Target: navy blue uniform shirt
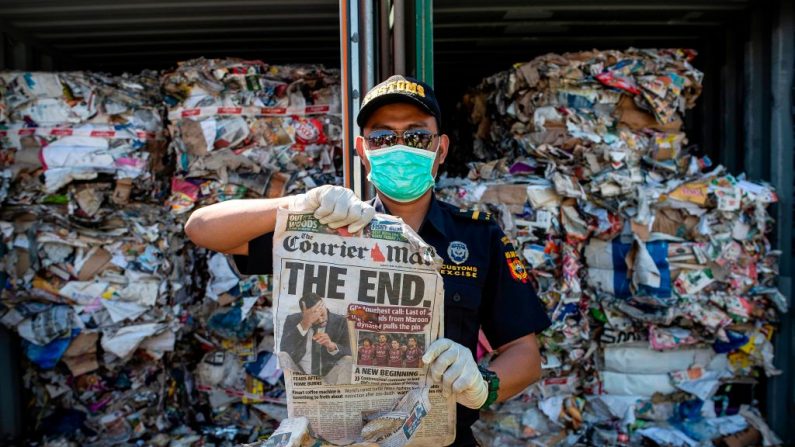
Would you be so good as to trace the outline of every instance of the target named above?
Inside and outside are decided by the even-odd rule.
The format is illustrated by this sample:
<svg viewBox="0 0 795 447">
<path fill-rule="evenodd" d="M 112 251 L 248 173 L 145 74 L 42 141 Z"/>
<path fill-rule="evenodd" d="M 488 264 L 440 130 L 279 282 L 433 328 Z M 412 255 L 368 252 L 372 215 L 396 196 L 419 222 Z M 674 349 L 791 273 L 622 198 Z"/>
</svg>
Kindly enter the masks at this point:
<svg viewBox="0 0 795 447">
<path fill-rule="evenodd" d="M 445 303 L 445 320 L 444 333 L 446 337 L 469 348 L 475 356 L 478 339 L 478 331 L 481 326 L 490 344 L 496 348 L 527 335 L 541 332 L 550 325 L 546 312 L 531 285 L 528 276 L 512 244 L 489 214 L 476 211 L 463 211 L 432 196 L 429 210 L 418 232 L 425 241 L 434 247 L 444 262 L 441 272 L 444 281 Z M 272 250 L 273 234 L 269 233 L 249 241 L 249 256 L 234 255 L 234 261 L 242 274 L 272 274 Z M 476 445 L 469 427 L 478 419 L 478 411 L 458 405 L 456 446 Z M 372 203 L 378 213 L 390 213 L 377 197 Z M 530 365 L 516 365 L 520 368 Z"/>
</svg>

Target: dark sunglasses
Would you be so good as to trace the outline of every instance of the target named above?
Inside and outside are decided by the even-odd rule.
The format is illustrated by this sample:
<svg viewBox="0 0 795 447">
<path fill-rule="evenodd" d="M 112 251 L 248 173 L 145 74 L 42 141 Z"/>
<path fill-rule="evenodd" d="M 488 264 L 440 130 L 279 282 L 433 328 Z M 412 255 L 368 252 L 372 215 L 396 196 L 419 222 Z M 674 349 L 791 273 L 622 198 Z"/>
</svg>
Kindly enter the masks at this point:
<svg viewBox="0 0 795 447">
<path fill-rule="evenodd" d="M 410 129 L 402 132 L 402 139 L 405 145 L 414 148 L 429 150 L 436 150 L 432 145 L 434 137 L 440 135 L 425 129 Z M 400 137 L 400 134 L 396 131 L 384 129 L 374 130 L 364 137 L 368 144 L 368 149 L 373 150 L 380 149 L 395 145 Z"/>
</svg>

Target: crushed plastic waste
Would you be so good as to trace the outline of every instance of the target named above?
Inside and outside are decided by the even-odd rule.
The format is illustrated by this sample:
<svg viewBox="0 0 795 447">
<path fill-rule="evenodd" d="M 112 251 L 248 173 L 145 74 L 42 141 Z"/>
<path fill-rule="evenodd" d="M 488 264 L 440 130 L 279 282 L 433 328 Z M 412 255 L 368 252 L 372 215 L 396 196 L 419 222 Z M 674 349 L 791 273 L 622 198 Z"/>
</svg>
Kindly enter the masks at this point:
<svg viewBox="0 0 795 447">
<path fill-rule="evenodd" d="M 714 441 L 730 445 L 740 439 L 775 436 L 736 390 L 753 386 L 761 375 L 776 376 L 772 339 L 780 313 L 787 311 L 786 300 L 775 287 L 779 252 L 772 249 L 768 237 L 773 227 L 767 208 L 778 199 L 770 185 L 727 172 L 689 146 L 683 128 L 684 113 L 693 106 L 701 90 L 702 74 L 691 65 L 696 53 L 688 49 L 631 49 L 544 55 L 487 78 L 463 98 L 459 113 L 468 118 L 456 131 L 462 155 L 451 155 L 451 173 L 466 173 L 465 177 L 443 177 L 438 183 L 437 196 L 465 208 L 475 207 L 492 212 L 519 252 L 554 324 L 541 336 L 544 378 L 513 400 L 485 412 L 473 430 L 481 445 L 640 445 L 646 443 L 695 446 Z"/>
<path fill-rule="evenodd" d="M 197 248 L 187 241 L 182 228 L 191 208 L 225 200 L 247 197 L 276 197 L 326 183 L 341 183 L 341 149 L 339 125 L 339 73 L 319 66 L 274 66 L 255 61 L 198 59 L 182 63 L 171 73 L 116 76 L 82 72 L 56 73 L 2 72 L 0 135 L 0 323 L 21 336 L 25 358 L 24 385 L 28 396 L 26 441 L 32 445 L 151 445 L 160 446 L 237 445 L 266 439 L 286 416 L 283 378 L 274 358 L 270 276 L 239 276 L 225 256 Z"/>
</svg>

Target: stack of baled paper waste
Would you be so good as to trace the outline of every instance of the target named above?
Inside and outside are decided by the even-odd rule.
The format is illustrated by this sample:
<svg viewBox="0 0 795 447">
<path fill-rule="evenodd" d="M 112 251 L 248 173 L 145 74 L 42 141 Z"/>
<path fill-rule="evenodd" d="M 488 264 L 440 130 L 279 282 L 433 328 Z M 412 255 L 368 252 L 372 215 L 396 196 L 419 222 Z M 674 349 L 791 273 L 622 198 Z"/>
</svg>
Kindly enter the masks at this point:
<svg viewBox="0 0 795 447">
<path fill-rule="evenodd" d="M 776 375 L 771 341 L 780 313 L 787 311 L 786 298 L 775 288 L 779 252 L 772 249 L 768 236 L 773 227 L 766 208 L 778 198 L 769 186 L 726 171 L 688 146 L 682 120 L 701 92 L 702 73 L 690 65 L 696 54 L 688 50 L 629 49 L 545 55 L 485 79 L 463 98 L 460 108 L 469 119 L 458 128 L 461 154 L 453 160 L 469 160 L 467 178 L 442 178 L 437 191 L 441 198 L 464 207 L 478 207 L 492 211 L 518 249 L 554 324 L 541 335 L 544 378 L 517 398 L 486 412 L 474 428 L 482 445 L 640 445 L 647 440 L 662 445 L 698 445 L 729 436 L 776 441 L 743 389 L 749 388 L 762 375 Z"/>
</svg>

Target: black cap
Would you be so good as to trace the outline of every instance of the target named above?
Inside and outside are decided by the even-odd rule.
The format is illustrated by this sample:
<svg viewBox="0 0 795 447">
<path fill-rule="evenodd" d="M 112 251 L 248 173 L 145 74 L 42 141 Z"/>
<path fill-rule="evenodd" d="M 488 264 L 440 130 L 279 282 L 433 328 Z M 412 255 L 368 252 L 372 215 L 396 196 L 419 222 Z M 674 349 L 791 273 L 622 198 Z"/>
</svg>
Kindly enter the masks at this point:
<svg viewBox="0 0 795 447">
<path fill-rule="evenodd" d="M 358 127 L 363 127 L 372 113 L 379 108 L 385 105 L 395 103 L 407 103 L 417 105 L 435 118 L 441 132 L 441 111 L 432 88 L 423 82 L 410 77 L 399 75 L 394 75 L 371 89 L 365 96 L 361 104 L 357 119 Z"/>
</svg>

